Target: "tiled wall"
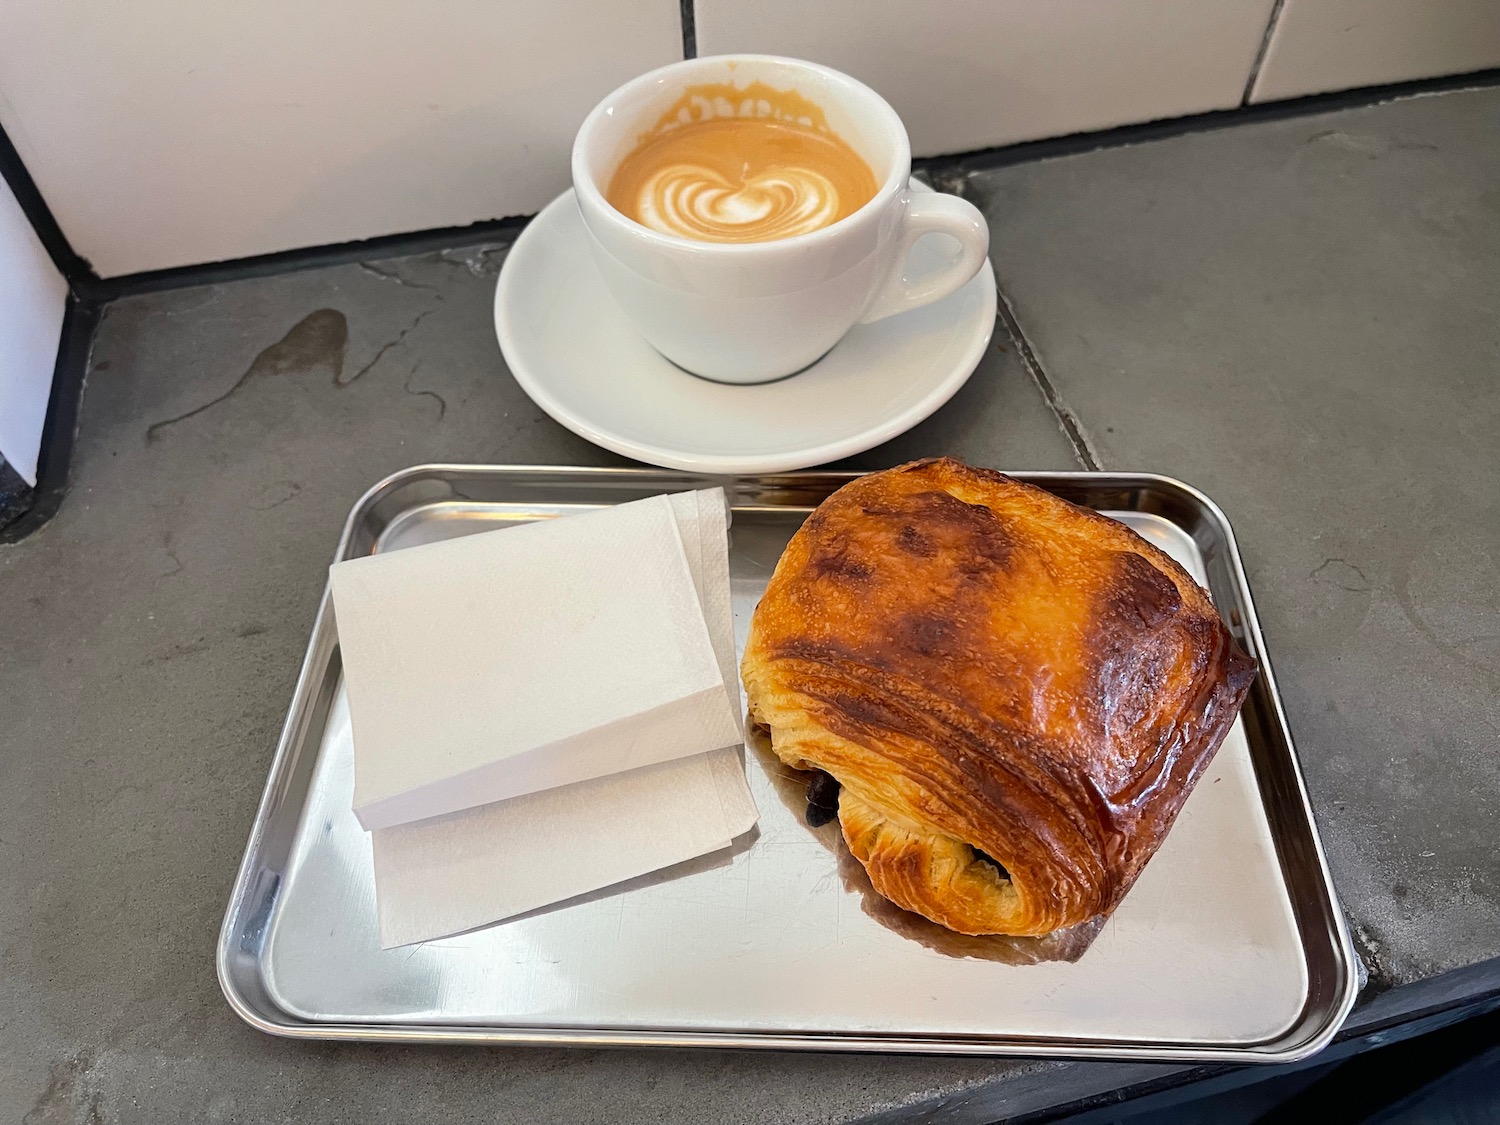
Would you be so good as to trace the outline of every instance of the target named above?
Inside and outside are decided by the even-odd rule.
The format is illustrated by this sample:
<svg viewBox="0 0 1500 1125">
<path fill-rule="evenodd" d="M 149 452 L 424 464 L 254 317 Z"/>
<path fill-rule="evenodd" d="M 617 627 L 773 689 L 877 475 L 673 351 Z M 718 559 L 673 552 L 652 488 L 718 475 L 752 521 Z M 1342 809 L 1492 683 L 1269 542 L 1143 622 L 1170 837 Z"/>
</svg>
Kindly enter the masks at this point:
<svg viewBox="0 0 1500 1125">
<path fill-rule="evenodd" d="M 566 186 L 571 136 L 594 103 L 633 75 L 682 57 L 679 0 L 253 0 L 3 0 L 0 4 L 0 119 L 70 242 L 104 277 L 533 212 Z"/>
<path fill-rule="evenodd" d="M 590 105 L 624 78 L 683 56 L 679 0 L 449 0 L 441 5 L 412 0 L 277 0 L 232 4 L 177 0 L 5 0 L 0 5 L 0 118 L 72 244 L 104 277 L 533 212 L 566 186 L 570 137 Z M 1276 0 L 695 0 L 698 53 L 754 50 L 802 55 L 848 70 L 883 91 L 907 119 L 919 154 L 946 153 L 1240 105 L 1249 86 L 1254 100 L 1500 65 L 1500 0 L 1284 0 L 1256 81 L 1251 83 Z"/>
<path fill-rule="evenodd" d="M 1500 0 L 1285 0 L 1252 92 L 1252 99 L 1257 102 L 1500 66 Z"/>
<path fill-rule="evenodd" d="M 955 152 L 1239 105 L 1275 0 L 793 0 L 696 0 L 698 46 L 701 54 L 754 51 L 810 58 L 846 71 L 881 92 L 904 117 L 917 155 Z"/>
</svg>

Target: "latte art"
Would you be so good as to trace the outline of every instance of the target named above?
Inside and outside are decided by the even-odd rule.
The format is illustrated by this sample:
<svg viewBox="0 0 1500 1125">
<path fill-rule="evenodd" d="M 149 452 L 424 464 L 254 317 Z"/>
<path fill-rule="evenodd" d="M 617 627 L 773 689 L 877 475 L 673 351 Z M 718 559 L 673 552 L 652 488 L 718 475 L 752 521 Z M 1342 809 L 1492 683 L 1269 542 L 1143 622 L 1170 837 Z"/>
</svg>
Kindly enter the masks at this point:
<svg viewBox="0 0 1500 1125">
<path fill-rule="evenodd" d="M 636 200 L 637 220 L 652 229 L 686 238 L 709 241 L 768 241 L 808 233 L 837 221 L 841 214 L 838 188 L 829 178 L 809 168 L 784 168 L 747 178 L 740 185 L 728 182 L 711 168 L 695 165 L 679 165 L 661 169 L 645 181 Z"/>
<path fill-rule="evenodd" d="M 618 167 L 605 194 L 610 204 L 630 218 L 655 231 L 688 239 L 713 242 L 762 242 L 794 237 L 826 227 L 857 211 L 875 195 L 876 181 L 869 167 L 851 147 L 825 127 L 808 119 L 777 118 L 763 113 L 748 117 L 732 116 L 687 121 L 669 120 L 663 129 L 648 136 Z"/>
</svg>

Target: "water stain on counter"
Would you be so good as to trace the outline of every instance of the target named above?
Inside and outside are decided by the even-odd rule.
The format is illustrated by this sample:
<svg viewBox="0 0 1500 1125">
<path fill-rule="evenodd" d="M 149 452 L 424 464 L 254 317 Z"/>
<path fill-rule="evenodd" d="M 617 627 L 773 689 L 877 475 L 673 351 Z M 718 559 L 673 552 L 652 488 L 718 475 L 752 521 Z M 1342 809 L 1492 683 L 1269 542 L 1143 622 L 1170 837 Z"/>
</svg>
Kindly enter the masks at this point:
<svg viewBox="0 0 1500 1125">
<path fill-rule="evenodd" d="M 322 369 L 328 372 L 335 386 L 347 385 L 341 382 L 348 340 L 348 323 L 344 312 L 331 308 L 322 308 L 309 313 L 290 328 L 281 339 L 263 349 L 234 384 L 222 394 L 182 414 L 152 423 L 146 430 L 146 443 L 151 444 L 159 440 L 163 431 L 200 414 L 225 401 L 257 378 L 302 373 Z"/>
</svg>

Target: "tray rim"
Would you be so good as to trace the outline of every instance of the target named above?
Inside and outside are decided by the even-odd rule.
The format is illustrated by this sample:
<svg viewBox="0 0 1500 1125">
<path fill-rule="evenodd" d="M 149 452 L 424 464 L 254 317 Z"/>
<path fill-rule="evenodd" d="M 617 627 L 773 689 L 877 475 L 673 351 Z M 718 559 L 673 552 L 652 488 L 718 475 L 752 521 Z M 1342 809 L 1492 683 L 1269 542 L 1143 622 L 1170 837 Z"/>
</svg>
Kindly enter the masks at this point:
<svg viewBox="0 0 1500 1125">
<path fill-rule="evenodd" d="M 1084 470 L 1006 472 L 1027 483 L 1087 484 L 1177 494 L 1212 524 L 1239 598 L 1240 632 L 1260 664 L 1270 716 L 1286 748 L 1284 763 L 1329 925 L 1332 950 L 1340 963 L 1331 1004 L 1316 1031 L 1278 1048 L 1279 1038 L 1255 1044 L 1214 1045 L 1056 1037 L 708 1031 L 414 1023 L 308 1022 L 265 1015 L 242 990 L 232 964 L 234 947 L 271 812 L 282 794 L 294 754 L 317 717 L 319 688 L 335 655 L 330 597 L 326 579 L 308 643 L 216 942 L 216 976 L 230 1008 L 253 1028 L 281 1037 L 306 1040 L 633 1048 L 685 1047 L 1150 1061 L 1281 1063 L 1300 1061 L 1319 1052 L 1333 1040 L 1356 1002 L 1359 990 L 1357 960 L 1347 922 L 1334 885 L 1232 525 L 1218 504 L 1196 487 L 1170 476 L 1151 472 Z M 633 466 L 506 465 L 433 462 L 406 467 L 373 484 L 353 505 L 345 521 L 331 562 L 348 558 L 361 525 L 381 499 L 422 478 L 461 476 L 520 479 L 543 476 L 690 487 L 746 482 L 783 487 L 857 479 L 867 470 L 806 470 L 758 474 L 717 474 Z M 736 510 L 787 511 L 803 507 L 795 504 L 733 505 Z M 1301 1018 L 1281 1038 L 1298 1033 Z"/>
</svg>

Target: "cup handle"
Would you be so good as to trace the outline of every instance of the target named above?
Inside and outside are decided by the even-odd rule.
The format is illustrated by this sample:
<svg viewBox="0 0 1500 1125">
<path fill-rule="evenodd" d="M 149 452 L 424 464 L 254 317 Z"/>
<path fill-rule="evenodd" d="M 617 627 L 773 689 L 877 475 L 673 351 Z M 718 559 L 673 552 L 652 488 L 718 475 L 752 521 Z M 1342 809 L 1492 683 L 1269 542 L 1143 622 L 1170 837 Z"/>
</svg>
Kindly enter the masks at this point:
<svg viewBox="0 0 1500 1125">
<path fill-rule="evenodd" d="M 969 282 L 984 264 L 989 244 L 989 231 L 982 214 L 970 203 L 956 196 L 940 193 L 911 191 L 892 272 L 876 294 L 859 322 L 869 323 L 932 303 L 948 296 Z M 959 242 L 960 252 L 954 260 L 931 272 L 910 281 L 904 276 L 912 246 L 923 236 L 935 233 L 947 235 Z"/>
</svg>

